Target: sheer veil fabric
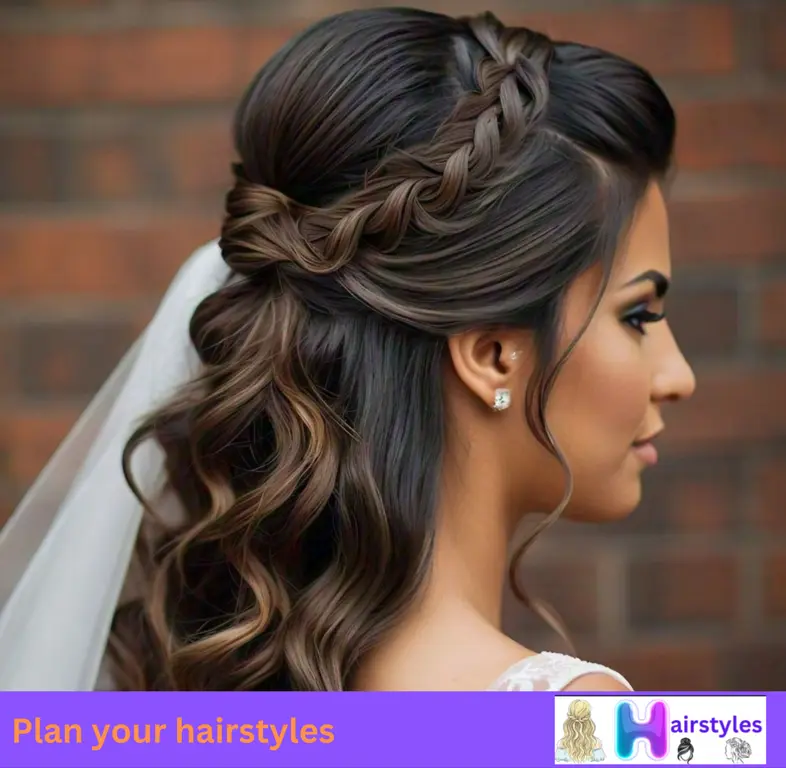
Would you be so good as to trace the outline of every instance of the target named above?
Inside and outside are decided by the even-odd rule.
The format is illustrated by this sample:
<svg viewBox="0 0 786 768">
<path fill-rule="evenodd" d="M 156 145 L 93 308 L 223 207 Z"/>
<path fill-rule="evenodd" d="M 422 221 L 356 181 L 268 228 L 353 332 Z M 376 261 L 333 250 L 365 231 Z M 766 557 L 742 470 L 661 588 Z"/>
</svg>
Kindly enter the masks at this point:
<svg viewBox="0 0 786 768">
<path fill-rule="evenodd" d="M 192 313 L 200 301 L 226 283 L 230 275 L 215 240 L 196 251 L 176 276 L 150 324 L 104 384 L 0 532 L 0 690 L 57 691 L 82 691 L 95 689 L 101 670 L 112 617 L 124 586 L 143 510 L 124 479 L 121 463 L 123 447 L 138 421 L 196 374 L 200 364 L 187 332 Z M 156 496 L 164 481 L 163 453 L 151 441 L 138 448 L 132 465 L 134 476 L 146 497 Z M 179 514 L 175 500 L 167 498 L 161 514 L 167 517 Z"/>
</svg>

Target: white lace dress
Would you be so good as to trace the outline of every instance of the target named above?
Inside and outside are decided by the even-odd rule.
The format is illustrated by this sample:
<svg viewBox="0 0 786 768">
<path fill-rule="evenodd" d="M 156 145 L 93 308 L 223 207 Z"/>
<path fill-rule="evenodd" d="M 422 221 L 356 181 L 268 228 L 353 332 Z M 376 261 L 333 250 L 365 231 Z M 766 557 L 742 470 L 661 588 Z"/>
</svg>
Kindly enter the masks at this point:
<svg viewBox="0 0 786 768">
<path fill-rule="evenodd" d="M 573 682 L 585 675 L 595 673 L 603 673 L 618 681 L 632 691 L 632 686 L 622 675 L 611 669 L 599 664 L 587 662 L 568 655 L 552 652 L 543 652 L 526 658 L 511 667 L 490 687 L 491 691 L 560 691 Z M 569 753 L 559 741 L 556 746 L 555 762 L 570 762 Z M 601 762 L 605 760 L 605 754 L 599 740 L 588 762 Z"/>
<path fill-rule="evenodd" d="M 630 683 L 621 675 L 615 671 L 602 665 L 585 661 L 564 654 L 552 652 L 543 652 L 526 658 L 509 668 L 495 682 L 489 689 L 495 691 L 560 691 L 582 676 L 593 673 L 603 673 L 613 678 L 632 691 Z"/>
</svg>

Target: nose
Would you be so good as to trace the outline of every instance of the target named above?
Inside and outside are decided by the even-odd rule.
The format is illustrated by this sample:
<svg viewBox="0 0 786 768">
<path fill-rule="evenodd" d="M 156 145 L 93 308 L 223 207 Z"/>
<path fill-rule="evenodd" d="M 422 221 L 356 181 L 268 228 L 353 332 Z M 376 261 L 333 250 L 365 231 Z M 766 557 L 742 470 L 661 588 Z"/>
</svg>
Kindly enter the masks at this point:
<svg viewBox="0 0 786 768">
<path fill-rule="evenodd" d="M 660 325 L 663 332 L 657 349 L 653 377 L 653 399 L 657 401 L 678 401 L 690 398 L 696 389 L 696 377 L 690 365 L 684 356 L 671 330 L 665 322 Z"/>
</svg>

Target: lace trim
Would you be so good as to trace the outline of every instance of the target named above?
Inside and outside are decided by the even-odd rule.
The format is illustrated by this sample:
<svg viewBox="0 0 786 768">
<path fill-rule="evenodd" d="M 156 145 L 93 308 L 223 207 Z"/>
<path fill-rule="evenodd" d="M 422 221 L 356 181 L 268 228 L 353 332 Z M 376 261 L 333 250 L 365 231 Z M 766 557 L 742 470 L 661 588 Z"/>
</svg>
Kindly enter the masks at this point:
<svg viewBox="0 0 786 768">
<path fill-rule="evenodd" d="M 585 661 L 568 655 L 552 652 L 544 652 L 526 658 L 509 668 L 492 686 L 489 690 L 498 691 L 560 691 L 576 679 L 588 673 L 605 673 L 632 690 L 630 683 L 621 675 L 615 671 L 602 665 Z"/>
</svg>

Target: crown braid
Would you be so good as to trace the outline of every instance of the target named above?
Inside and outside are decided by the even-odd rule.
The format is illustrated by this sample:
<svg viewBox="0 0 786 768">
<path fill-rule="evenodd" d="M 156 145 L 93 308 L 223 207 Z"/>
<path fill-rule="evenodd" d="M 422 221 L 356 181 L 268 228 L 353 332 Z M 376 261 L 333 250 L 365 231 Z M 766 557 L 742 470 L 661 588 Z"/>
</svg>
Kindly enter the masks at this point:
<svg viewBox="0 0 786 768">
<path fill-rule="evenodd" d="M 394 251 L 410 231 L 433 235 L 456 234 L 478 225 L 480 216 L 450 219 L 467 194 L 483 193 L 491 205 L 502 191 L 495 183 L 502 159 L 519 149 L 522 141 L 545 112 L 549 94 L 548 69 L 553 53 L 553 45 L 546 36 L 529 30 L 508 30 L 490 13 L 462 20 L 471 36 L 487 54 L 476 67 L 477 91 L 464 94 L 431 143 L 409 150 L 390 153 L 367 177 L 364 187 L 341 198 L 335 204 L 319 208 L 300 205 L 276 190 L 246 179 L 241 166 L 235 166 L 236 184 L 226 197 L 226 216 L 220 245 L 226 261 L 235 271 L 254 276 L 272 265 L 316 275 L 338 272 L 354 259 L 362 240 L 382 254 Z"/>
</svg>

